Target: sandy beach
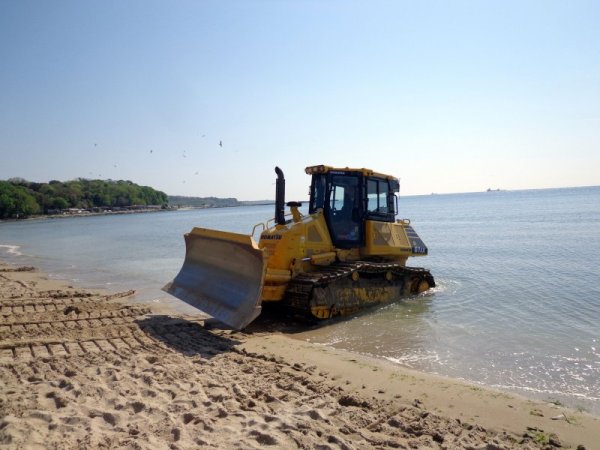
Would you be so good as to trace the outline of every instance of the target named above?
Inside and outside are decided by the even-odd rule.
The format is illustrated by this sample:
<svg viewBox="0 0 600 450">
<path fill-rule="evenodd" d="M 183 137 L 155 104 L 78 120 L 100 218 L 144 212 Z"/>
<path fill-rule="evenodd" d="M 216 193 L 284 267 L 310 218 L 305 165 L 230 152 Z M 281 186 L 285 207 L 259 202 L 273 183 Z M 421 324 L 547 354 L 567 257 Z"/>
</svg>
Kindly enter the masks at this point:
<svg viewBox="0 0 600 450">
<path fill-rule="evenodd" d="M 48 278 L 33 268 L 0 265 L 0 447 L 17 449 L 130 448 L 136 449 L 241 448 L 369 449 L 374 448 L 429 449 L 496 449 L 559 448 L 600 449 L 600 419 L 556 404 L 539 402 L 446 378 L 420 373 L 396 365 L 317 345 L 259 325 L 241 333 L 221 328 L 213 320 L 158 311 L 128 301 L 134 292 L 107 293 L 91 291 Z"/>
</svg>

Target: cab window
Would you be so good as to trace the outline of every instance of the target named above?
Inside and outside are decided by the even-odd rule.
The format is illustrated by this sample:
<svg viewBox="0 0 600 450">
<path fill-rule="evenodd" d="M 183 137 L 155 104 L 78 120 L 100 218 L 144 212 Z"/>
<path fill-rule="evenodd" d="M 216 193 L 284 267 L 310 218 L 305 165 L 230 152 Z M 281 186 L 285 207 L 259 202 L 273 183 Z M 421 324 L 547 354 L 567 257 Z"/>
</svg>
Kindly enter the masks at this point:
<svg viewBox="0 0 600 450">
<path fill-rule="evenodd" d="M 310 214 L 315 213 L 319 209 L 323 209 L 325 205 L 326 185 L 326 175 L 318 175 L 314 174 L 312 179 L 311 192 L 311 201 L 309 211 Z"/>
<path fill-rule="evenodd" d="M 366 188 L 367 217 L 375 220 L 394 221 L 395 212 L 394 207 L 395 203 L 394 198 L 394 191 L 388 180 L 373 178 L 367 178 Z"/>
<path fill-rule="evenodd" d="M 337 211 L 341 210 L 345 208 L 345 203 L 347 203 L 346 208 L 352 209 L 353 197 L 351 197 L 352 192 L 351 188 L 342 184 L 336 183 L 335 177 L 332 185 L 332 189 L 330 201 L 330 209 L 333 211 Z"/>
<path fill-rule="evenodd" d="M 356 175 L 339 174 L 331 174 L 330 183 L 326 211 L 326 215 L 331 234 L 332 239 L 336 246 L 343 248 L 352 248 L 358 246 L 362 239 L 361 188 L 360 181 L 360 177 Z"/>
<path fill-rule="evenodd" d="M 387 181 L 372 179 L 368 179 L 367 184 L 367 211 L 375 213 L 388 213 L 388 194 L 389 190 Z"/>
</svg>

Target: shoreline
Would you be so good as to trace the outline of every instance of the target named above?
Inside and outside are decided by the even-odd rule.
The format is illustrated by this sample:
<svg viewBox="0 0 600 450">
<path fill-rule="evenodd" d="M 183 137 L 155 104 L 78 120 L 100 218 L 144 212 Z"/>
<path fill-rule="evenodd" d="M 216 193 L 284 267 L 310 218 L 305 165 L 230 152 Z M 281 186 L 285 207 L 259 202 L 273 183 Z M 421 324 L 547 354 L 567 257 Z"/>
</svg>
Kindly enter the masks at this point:
<svg viewBox="0 0 600 450">
<path fill-rule="evenodd" d="M 203 207 L 193 206 L 167 207 L 163 209 L 146 209 L 118 211 L 89 212 L 57 214 L 40 214 L 29 216 L 25 218 L 20 218 L 0 219 L 0 224 L 4 222 L 14 222 L 36 220 L 59 219 L 66 219 L 86 217 L 101 216 L 123 215 L 132 214 L 154 213 L 167 212 L 174 212 L 196 210 L 206 210 L 241 207 L 268 206 L 274 205 L 274 201 L 273 203 L 258 203 L 234 205 L 215 206 Z"/>
<path fill-rule="evenodd" d="M 213 321 L 166 311 L 153 311 L 148 307 L 126 301 L 132 292 L 110 294 L 82 289 L 53 279 L 36 270 L 19 270 L 0 261 L 0 443 L 12 448 L 39 447 L 188 448 L 192 447 L 239 448 L 313 448 L 320 444 L 333 448 L 544 448 L 562 447 L 596 449 L 600 440 L 600 417 L 445 377 L 422 373 L 387 362 L 295 339 L 278 332 L 263 331 L 237 332 L 219 328 Z"/>
<path fill-rule="evenodd" d="M 26 218 L 22 218 L 0 219 L 0 224 L 4 222 L 10 223 L 14 222 L 43 220 L 66 219 L 101 216 L 123 215 L 130 214 L 156 213 L 169 211 L 170 212 L 176 211 L 179 209 L 161 209 L 159 210 L 140 210 L 122 211 L 100 212 L 90 212 L 67 214 L 43 214 L 30 216 Z"/>
</svg>

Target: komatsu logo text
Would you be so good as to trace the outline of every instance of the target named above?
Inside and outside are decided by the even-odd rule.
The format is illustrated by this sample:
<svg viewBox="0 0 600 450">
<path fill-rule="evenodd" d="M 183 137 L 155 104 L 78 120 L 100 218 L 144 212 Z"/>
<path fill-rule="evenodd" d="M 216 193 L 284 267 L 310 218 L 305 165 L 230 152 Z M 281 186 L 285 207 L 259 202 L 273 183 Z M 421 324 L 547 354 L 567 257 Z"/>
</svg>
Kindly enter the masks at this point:
<svg viewBox="0 0 600 450">
<path fill-rule="evenodd" d="M 278 240 L 282 239 L 282 235 L 275 235 L 265 234 L 261 234 L 261 239 L 272 240 Z"/>
</svg>

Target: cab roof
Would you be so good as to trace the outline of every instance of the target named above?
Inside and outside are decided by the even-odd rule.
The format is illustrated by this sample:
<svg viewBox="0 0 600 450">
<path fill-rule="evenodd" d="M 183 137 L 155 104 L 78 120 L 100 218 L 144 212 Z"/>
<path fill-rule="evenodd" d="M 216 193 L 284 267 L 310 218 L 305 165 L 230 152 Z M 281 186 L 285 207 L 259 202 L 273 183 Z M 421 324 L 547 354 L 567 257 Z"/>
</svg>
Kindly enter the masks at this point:
<svg viewBox="0 0 600 450">
<path fill-rule="evenodd" d="M 334 172 L 358 172 L 365 176 L 369 176 L 391 180 L 398 180 L 396 177 L 376 172 L 370 169 L 364 168 L 352 168 L 346 167 L 344 168 L 334 167 L 323 165 L 316 165 L 314 166 L 309 166 L 305 168 L 305 172 L 310 175 L 314 174 Z"/>
</svg>

